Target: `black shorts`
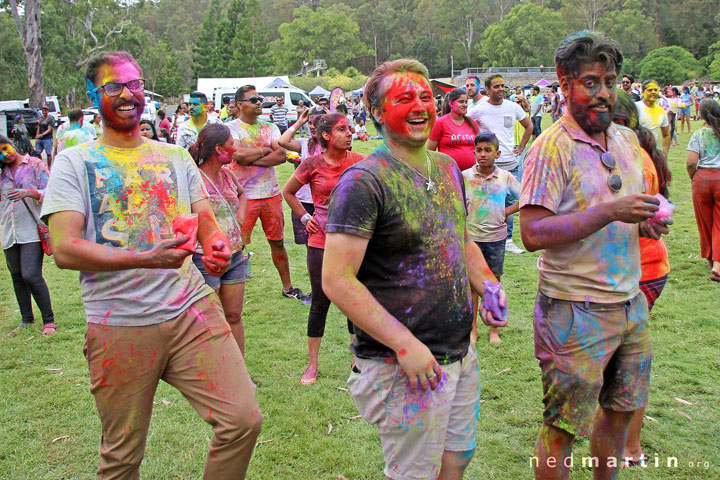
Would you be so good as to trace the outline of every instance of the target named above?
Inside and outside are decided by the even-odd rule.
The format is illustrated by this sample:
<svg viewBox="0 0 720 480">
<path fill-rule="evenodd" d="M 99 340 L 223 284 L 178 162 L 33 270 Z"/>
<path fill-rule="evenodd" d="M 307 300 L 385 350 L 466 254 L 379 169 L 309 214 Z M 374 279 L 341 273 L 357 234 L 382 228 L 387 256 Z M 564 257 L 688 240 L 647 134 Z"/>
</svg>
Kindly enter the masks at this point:
<svg viewBox="0 0 720 480">
<path fill-rule="evenodd" d="M 506 240 L 499 240 L 501 241 L 487 242 L 475 242 L 480 249 L 490 269 L 496 277 L 500 278 L 503 274 L 503 269 L 505 253 L 505 246 Z"/>
<path fill-rule="evenodd" d="M 296 215 L 294 211 L 292 211 L 291 214 L 294 236 L 294 240 L 296 244 L 301 245 L 307 245 L 308 239 L 308 234 L 305 225 L 302 224 L 300 217 Z M 314 212 L 314 205 L 310 203 L 301 202 L 306 211 L 312 216 Z"/>
</svg>

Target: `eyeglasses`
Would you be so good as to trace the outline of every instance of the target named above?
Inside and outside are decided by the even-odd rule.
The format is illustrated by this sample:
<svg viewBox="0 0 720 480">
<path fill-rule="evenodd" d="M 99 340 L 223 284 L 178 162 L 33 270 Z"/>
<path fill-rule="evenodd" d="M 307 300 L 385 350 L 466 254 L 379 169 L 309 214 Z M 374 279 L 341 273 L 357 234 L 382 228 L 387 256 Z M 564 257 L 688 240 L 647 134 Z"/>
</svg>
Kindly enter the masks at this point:
<svg viewBox="0 0 720 480">
<path fill-rule="evenodd" d="M 620 83 L 625 84 L 630 84 L 631 82 L 627 80 L 624 80 Z"/>
<path fill-rule="evenodd" d="M 264 98 L 262 97 L 253 97 L 242 100 L 242 101 L 246 101 L 252 103 L 252 104 L 256 104 L 259 102 L 264 102 Z"/>
<path fill-rule="evenodd" d="M 614 193 L 618 193 L 622 189 L 623 183 L 622 179 L 619 174 L 616 173 L 617 162 L 614 156 L 608 152 L 604 152 L 600 157 L 600 159 L 603 164 L 611 173 L 610 177 L 608 179 L 608 186 Z"/>
<path fill-rule="evenodd" d="M 98 87 L 94 91 L 102 89 L 107 96 L 112 97 L 120 95 L 124 88 L 127 87 L 129 91 L 134 93 L 143 91 L 144 87 L 145 81 L 144 79 L 137 79 L 126 82 L 110 82 Z"/>
</svg>

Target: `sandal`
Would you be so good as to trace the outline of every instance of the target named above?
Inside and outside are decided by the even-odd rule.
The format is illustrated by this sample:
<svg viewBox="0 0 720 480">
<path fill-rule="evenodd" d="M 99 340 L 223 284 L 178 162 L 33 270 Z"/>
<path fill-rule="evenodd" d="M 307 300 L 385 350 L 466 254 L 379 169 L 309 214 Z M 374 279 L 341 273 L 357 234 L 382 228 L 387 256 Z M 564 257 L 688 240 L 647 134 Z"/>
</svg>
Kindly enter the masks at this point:
<svg viewBox="0 0 720 480">
<path fill-rule="evenodd" d="M 57 326 L 53 323 L 51 323 L 43 325 L 43 329 L 42 334 L 44 336 L 51 336 L 55 334 L 57 330 Z"/>
<path fill-rule="evenodd" d="M 32 322 L 24 323 L 25 322 L 20 322 L 20 324 L 9 332 L 7 334 L 8 337 L 11 337 L 17 333 L 24 328 L 33 324 Z"/>
<path fill-rule="evenodd" d="M 308 367 L 304 373 L 301 379 L 300 384 L 304 386 L 308 386 L 316 383 L 317 379 L 317 371 L 314 376 L 310 377 L 306 375 L 310 369 L 310 367 Z"/>
</svg>

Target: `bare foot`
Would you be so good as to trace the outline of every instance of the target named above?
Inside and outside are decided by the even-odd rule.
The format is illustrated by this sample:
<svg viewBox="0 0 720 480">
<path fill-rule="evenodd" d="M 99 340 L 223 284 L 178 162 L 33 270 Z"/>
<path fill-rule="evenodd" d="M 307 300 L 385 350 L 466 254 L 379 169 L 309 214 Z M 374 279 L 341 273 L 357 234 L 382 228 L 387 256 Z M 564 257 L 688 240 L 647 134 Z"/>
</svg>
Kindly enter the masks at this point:
<svg viewBox="0 0 720 480">
<path fill-rule="evenodd" d="M 497 328 L 490 328 L 489 333 L 489 343 L 493 344 L 494 343 L 501 343 L 502 341 L 499 335 L 499 332 Z"/>
<path fill-rule="evenodd" d="M 317 365 L 309 365 L 305 371 L 301 379 L 300 383 L 305 386 L 310 385 L 316 383 L 317 377 L 318 369 Z"/>
</svg>

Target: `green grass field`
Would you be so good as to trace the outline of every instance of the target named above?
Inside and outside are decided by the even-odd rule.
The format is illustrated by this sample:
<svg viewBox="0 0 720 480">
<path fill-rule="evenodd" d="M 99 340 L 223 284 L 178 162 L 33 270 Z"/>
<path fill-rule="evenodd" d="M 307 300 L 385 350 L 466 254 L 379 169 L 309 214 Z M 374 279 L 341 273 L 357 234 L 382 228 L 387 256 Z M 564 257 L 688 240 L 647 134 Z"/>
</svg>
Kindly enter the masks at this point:
<svg viewBox="0 0 720 480">
<path fill-rule="evenodd" d="M 247 283 L 244 312 L 248 369 L 259 386 L 257 394 L 265 419 L 248 477 L 255 480 L 358 479 L 382 478 L 383 459 L 376 429 L 361 420 L 345 387 L 351 360 L 344 317 L 332 306 L 321 354 L 318 384 L 302 388 L 298 382 L 307 362 L 306 325 L 309 306 L 281 297 L 279 279 L 270 259 L 269 249 L 258 227 L 252 242 L 254 278 Z M 671 234 L 666 238 L 672 265 L 669 281 L 652 314 L 651 322 L 655 345 L 651 391 L 642 445 L 652 461 L 647 469 L 638 467 L 622 472 L 621 479 L 720 479 L 720 415 L 718 411 L 720 364 L 717 349 L 720 344 L 718 304 L 720 285 L 711 282 L 704 262 L 699 256 L 699 244 L 685 166 L 685 149 L 690 135 L 681 135 L 680 146 L 671 148 L 670 163 L 674 177 L 670 192 L 677 207 Z M 37 325 L 9 339 L 6 334 L 20 319 L 7 268 L 0 266 L 0 480 L 92 479 L 96 468 L 100 424 L 89 389 L 88 370 L 82 351 L 85 322 L 76 272 L 59 270 L 48 257 L 44 268 L 60 330 L 53 338 L 43 338 Z M 532 308 L 536 292 L 536 253 L 506 256 L 504 283 L 510 302 L 510 324 L 502 332 L 503 344 L 488 346 L 483 328 L 478 346 L 483 381 L 477 451 L 466 475 L 467 479 L 531 479 L 531 456 L 542 413 L 540 372 L 533 354 Z M 162 383 L 157 394 L 142 473 L 144 479 L 200 479 L 211 430 L 176 390 Z M 293 283 L 307 292 L 309 285 L 305 264 L 305 248 L 292 243 L 292 226 L 286 222 L 286 235 Z M 591 469 L 582 467 L 580 457 L 589 456 L 588 439 L 577 439 L 572 479 L 592 479 Z M 355 142 L 355 150 L 368 154 L 380 141 Z M 290 164 L 277 168 L 281 186 L 292 172 Z M 676 457 L 678 467 L 666 466 L 667 457 Z M 515 242 L 520 244 L 519 227 L 515 230 Z"/>
</svg>

